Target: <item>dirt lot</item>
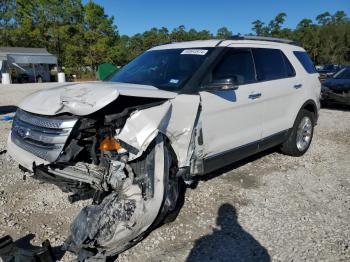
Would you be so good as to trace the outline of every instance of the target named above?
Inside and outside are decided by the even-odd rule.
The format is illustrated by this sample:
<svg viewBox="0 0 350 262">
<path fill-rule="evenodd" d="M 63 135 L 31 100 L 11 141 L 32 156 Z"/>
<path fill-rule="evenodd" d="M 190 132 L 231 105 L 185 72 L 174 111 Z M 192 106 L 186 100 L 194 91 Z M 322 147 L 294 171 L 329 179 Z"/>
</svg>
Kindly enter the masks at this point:
<svg viewBox="0 0 350 262">
<path fill-rule="evenodd" d="M 120 261 L 290 261 L 350 261 L 350 110 L 322 109 L 320 115 L 319 124 L 316 129 L 313 143 L 307 154 L 299 158 L 286 157 L 272 150 L 239 163 L 206 177 L 206 181 L 201 181 L 196 189 L 187 189 L 185 203 L 176 221 L 155 230 L 142 242 L 120 256 Z M 59 247 L 67 235 L 70 222 L 85 203 L 81 202 L 70 205 L 67 196 L 52 185 L 43 184 L 30 178 L 25 180 L 13 161 L 5 153 L 0 155 L 0 235 L 9 234 L 15 239 L 20 239 L 19 245 L 28 245 L 30 239 L 32 245 L 37 245 L 47 238 L 51 241 L 53 246 Z M 6 140 L 12 122 L 0 121 L 0 152 L 6 149 Z M 70 261 L 73 257 L 69 254 L 61 254 L 56 247 L 57 255 L 62 261 Z M 247 256 L 253 250 L 254 257 Z"/>
</svg>

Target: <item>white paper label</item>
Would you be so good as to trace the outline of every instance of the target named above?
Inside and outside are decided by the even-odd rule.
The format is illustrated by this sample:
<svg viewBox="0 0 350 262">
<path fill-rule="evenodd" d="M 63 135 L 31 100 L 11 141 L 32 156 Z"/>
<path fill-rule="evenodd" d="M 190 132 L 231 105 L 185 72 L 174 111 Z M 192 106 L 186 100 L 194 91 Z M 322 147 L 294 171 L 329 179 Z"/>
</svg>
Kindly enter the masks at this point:
<svg viewBox="0 0 350 262">
<path fill-rule="evenodd" d="M 183 55 L 205 55 L 208 51 L 209 50 L 199 49 L 188 49 L 184 50 L 180 53 Z"/>
</svg>

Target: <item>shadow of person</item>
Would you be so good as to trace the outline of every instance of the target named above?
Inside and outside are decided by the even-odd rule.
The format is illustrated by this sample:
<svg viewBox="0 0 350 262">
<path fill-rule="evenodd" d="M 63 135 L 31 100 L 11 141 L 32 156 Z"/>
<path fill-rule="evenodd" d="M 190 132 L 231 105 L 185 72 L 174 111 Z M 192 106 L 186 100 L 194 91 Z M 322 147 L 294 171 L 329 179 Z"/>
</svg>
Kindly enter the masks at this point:
<svg viewBox="0 0 350 262">
<path fill-rule="evenodd" d="M 238 223 L 236 209 L 231 204 L 225 203 L 218 209 L 217 225 L 219 228 L 214 230 L 212 234 L 204 236 L 197 240 L 186 261 L 188 262 L 205 261 L 263 261 L 261 262 L 271 261 L 270 257 L 266 249 L 262 246 L 261 246 L 257 240 L 243 229 Z"/>
<path fill-rule="evenodd" d="M 31 241 L 35 238 L 35 234 L 29 234 L 15 241 L 13 241 L 11 236 L 8 235 L 4 237 L 0 238 L 0 261 L 9 262 L 31 262 L 35 261 L 46 262 L 50 262 L 60 260 L 63 256 L 65 252 L 62 250 L 61 246 L 51 247 L 50 242 L 46 239 L 42 244 L 42 246 L 36 246 L 32 245 Z"/>
</svg>

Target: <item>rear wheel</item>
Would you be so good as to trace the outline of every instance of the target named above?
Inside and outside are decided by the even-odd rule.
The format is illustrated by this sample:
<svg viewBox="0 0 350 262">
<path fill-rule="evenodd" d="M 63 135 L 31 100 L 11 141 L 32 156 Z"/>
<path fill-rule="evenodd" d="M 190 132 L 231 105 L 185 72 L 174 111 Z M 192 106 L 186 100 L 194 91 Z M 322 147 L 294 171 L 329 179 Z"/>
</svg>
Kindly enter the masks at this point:
<svg viewBox="0 0 350 262">
<path fill-rule="evenodd" d="M 282 153 L 293 156 L 302 156 L 308 149 L 311 143 L 313 137 L 314 125 L 315 117 L 313 113 L 307 110 L 302 109 L 299 113 L 296 119 L 287 141 L 282 144 L 281 149 Z"/>
</svg>

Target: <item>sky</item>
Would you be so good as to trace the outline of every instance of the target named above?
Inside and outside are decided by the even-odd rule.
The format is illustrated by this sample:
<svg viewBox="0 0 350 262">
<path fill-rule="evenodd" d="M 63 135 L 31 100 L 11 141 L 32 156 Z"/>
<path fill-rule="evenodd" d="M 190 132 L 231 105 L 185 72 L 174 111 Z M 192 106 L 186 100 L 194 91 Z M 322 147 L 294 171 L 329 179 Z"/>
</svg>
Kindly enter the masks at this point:
<svg viewBox="0 0 350 262">
<path fill-rule="evenodd" d="M 191 28 L 198 30 L 208 30 L 215 34 L 219 27 L 225 26 L 231 30 L 235 34 L 239 33 L 244 34 L 251 33 L 252 22 L 258 19 L 267 23 L 279 13 L 284 11 L 287 15 L 284 27 L 295 28 L 299 21 L 305 18 L 315 19 L 318 14 L 328 11 L 332 14 L 338 10 L 344 10 L 350 17 L 350 0 L 242 0 L 244 1 L 228 0 L 155 0 L 95 0 L 93 1 L 103 6 L 107 14 L 114 17 L 114 21 L 118 29 L 120 34 L 133 35 L 137 33 L 141 33 L 153 27 L 166 27 L 170 30 L 177 26 L 184 25 L 187 30 Z M 82 0 L 85 3 L 89 0 Z"/>
</svg>

